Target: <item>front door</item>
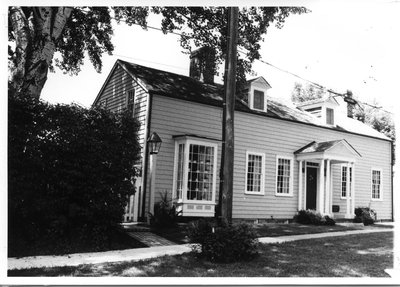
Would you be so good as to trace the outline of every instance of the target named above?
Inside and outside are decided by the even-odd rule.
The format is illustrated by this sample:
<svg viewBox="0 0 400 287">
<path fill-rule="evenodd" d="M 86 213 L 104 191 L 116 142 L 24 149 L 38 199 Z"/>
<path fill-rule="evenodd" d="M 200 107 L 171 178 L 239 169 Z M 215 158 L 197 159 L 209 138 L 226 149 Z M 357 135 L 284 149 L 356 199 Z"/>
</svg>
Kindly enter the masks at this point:
<svg viewBox="0 0 400 287">
<path fill-rule="evenodd" d="M 306 194 L 306 209 L 316 209 L 317 193 L 317 174 L 318 169 L 314 167 L 307 167 L 307 176 L 306 185 L 307 189 Z"/>
</svg>

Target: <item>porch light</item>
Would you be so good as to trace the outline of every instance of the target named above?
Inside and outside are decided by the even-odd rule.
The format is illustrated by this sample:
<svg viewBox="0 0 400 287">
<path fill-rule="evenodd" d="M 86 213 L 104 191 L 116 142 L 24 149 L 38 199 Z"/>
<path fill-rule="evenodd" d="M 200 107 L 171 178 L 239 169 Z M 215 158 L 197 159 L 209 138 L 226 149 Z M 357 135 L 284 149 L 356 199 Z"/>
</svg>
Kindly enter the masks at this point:
<svg viewBox="0 0 400 287">
<path fill-rule="evenodd" d="M 147 141 L 149 145 L 149 153 L 152 154 L 158 154 L 159 151 L 162 143 L 162 141 L 158 134 L 154 132 L 150 135 L 150 136 Z"/>
</svg>

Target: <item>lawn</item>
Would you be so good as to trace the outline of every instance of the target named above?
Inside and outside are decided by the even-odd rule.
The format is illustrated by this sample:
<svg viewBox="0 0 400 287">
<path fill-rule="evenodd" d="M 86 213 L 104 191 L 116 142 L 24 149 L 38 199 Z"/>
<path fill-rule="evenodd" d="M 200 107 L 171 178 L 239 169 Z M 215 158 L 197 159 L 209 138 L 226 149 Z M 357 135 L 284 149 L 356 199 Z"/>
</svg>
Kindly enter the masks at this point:
<svg viewBox="0 0 400 287">
<path fill-rule="evenodd" d="M 177 277 L 200 277 L 204 276 L 211 277 L 215 276 L 222 277 L 302 277 L 388 277 L 384 270 L 388 268 L 393 268 L 393 233 L 389 232 L 377 233 L 296 241 L 279 244 L 272 244 L 260 245 L 260 255 L 249 262 L 244 263 L 223 264 L 211 263 L 197 257 L 191 253 L 175 256 L 166 256 L 154 259 L 136 262 L 126 262 L 90 265 L 83 265 L 76 267 L 44 268 L 8 271 L 8 276 L 146 276 L 156 277 L 160 276 Z"/>
<path fill-rule="evenodd" d="M 304 225 L 296 223 L 285 224 L 283 223 L 268 223 L 266 224 L 255 224 L 253 225 L 259 237 L 273 237 L 291 235 L 311 234 L 327 232 L 344 231 L 354 230 L 358 229 L 375 228 L 381 227 L 379 225 L 375 225 L 367 227 L 361 226 L 344 226 L 338 225 L 330 226 L 320 225 L 322 226 L 310 225 Z M 164 229 L 160 230 L 154 229 L 151 231 L 167 239 L 178 244 L 188 243 L 187 232 L 187 225 L 180 225 L 174 228 Z M 385 226 L 387 228 L 391 228 L 386 226 Z"/>
</svg>

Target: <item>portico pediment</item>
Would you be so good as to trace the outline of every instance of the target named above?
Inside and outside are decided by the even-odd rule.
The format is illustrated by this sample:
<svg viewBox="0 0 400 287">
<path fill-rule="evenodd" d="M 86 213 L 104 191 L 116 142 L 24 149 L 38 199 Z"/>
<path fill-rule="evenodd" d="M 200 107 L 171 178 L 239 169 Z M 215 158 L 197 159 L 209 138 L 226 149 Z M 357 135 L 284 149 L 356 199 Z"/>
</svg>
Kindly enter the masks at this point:
<svg viewBox="0 0 400 287">
<path fill-rule="evenodd" d="M 298 160 L 315 160 L 330 159 L 332 163 L 347 162 L 354 162 L 361 157 L 360 153 L 351 145 L 344 139 L 339 140 L 330 141 L 322 142 L 318 142 L 314 141 L 294 152 Z"/>
</svg>

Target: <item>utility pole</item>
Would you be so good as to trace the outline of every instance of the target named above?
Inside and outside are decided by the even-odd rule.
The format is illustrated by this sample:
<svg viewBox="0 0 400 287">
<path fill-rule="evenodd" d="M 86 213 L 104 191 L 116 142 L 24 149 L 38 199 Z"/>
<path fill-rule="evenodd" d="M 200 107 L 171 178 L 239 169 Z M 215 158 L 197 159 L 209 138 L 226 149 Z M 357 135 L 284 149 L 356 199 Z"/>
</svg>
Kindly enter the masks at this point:
<svg viewBox="0 0 400 287">
<path fill-rule="evenodd" d="M 223 111 L 222 134 L 222 146 L 221 169 L 222 178 L 220 186 L 221 187 L 219 199 L 220 211 L 220 219 L 231 223 L 232 219 L 233 177 L 234 155 L 234 109 L 235 105 L 236 83 L 237 48 L 238 16 L 238 7 L 228 7 L 228 45 L 225 62 L 224 83 L 224 100 Z"/>
</svg>

